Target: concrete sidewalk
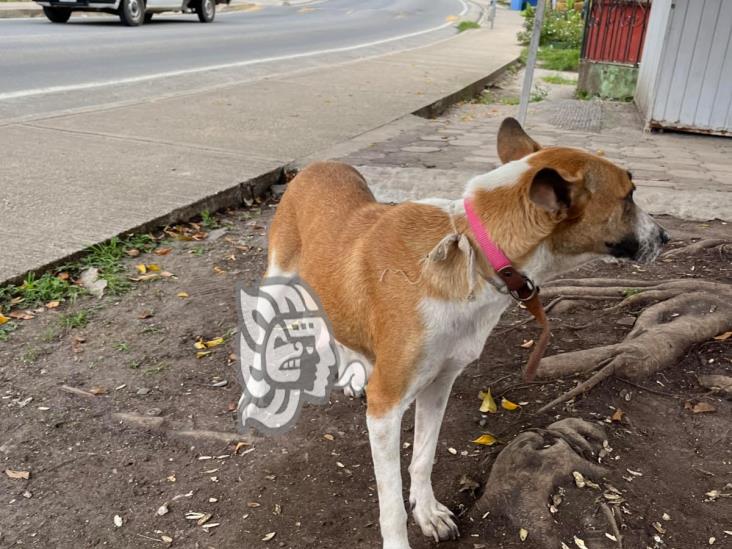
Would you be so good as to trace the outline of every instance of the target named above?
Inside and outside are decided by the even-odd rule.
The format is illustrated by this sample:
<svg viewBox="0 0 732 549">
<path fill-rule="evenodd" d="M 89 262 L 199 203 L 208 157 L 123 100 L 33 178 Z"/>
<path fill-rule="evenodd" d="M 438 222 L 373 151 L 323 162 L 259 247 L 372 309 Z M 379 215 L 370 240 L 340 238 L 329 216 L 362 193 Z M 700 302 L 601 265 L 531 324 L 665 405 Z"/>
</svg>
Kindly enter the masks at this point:
<svg viewBox="0 0 732 549">
<path fill-rule="evenodd" d="M 520 49 L 514 40 L 522 21 L 518 13 L 500 9 L 494 30 L 471 30 L 426 47 L 365 59 L 362 52 L 354 52 L 353 61 L 326 68 L 314 68 L 204 92 L 182 95 L 134 105 L 117 106 L 0 125 L 0 149 L 5 157 L 0 165 L 0 217 L 4 234 L 0 251 L 0 283 L 56 263 L 94 244 L 129 231 L 184 219 L 204 209 L 216 209 L 241 202 L 253 184 L 276 182 L 282 167 L 299 158 L 317 153 L 433 104 L 482 87 L 488 79 L 517 58 Z"/>
</svg>

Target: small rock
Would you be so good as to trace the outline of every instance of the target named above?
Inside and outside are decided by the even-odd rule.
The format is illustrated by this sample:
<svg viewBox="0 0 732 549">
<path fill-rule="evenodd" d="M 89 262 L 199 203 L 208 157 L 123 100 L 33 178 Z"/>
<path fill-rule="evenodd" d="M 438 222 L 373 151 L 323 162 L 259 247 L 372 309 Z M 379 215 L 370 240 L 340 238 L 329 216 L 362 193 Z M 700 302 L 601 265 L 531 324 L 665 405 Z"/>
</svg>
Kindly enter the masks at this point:
<svg viewBox="0 0 732 549">
<path fill-rule="evenodd" d="M 153 408 L 146 410 L 145 414 L 149 416 L 151 416 L 156 417 L 161 415 L 162 414 L 162 410 L 158 408 Z"/>
<path fill-rule="evenodd" d="M 636 323 L 636 318 L 631 316 L 627 316 L 620 319 L 616 321 L 616 324 L 623 326 L 632 326 Z"/>
<path fill-rule="evenodd" d="M 216 229 L 209 232 L 208 235 L 207 241 L 212 242 L 217 240 L 223 236 L 228 232 L 228 228 L 218 228 L 220 229 Z"/>
<path fill-rule="evenodd" d="M 143 396 L 148 395 L 151 391 L 151 389 L 143 387 L 141 388 L 139 388 L 136 393 L 139 396 Z"/>
</svg>

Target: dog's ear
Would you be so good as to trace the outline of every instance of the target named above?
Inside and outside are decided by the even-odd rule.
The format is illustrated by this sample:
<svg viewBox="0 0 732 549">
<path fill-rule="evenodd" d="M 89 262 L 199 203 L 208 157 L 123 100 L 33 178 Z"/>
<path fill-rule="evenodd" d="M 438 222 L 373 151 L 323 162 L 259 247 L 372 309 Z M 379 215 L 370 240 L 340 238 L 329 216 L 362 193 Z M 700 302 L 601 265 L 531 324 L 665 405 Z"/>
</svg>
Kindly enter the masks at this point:
<svg viewBox="0 0 732 549">
<path fill-rule="evenodd" d="M 567 217 L 569 212 L 573 205 L 574 185 L 581 179 L 558 171 L 552 168 L 542 168 L 534 176 L 531 182 L 529 190 L 529 198 L 535 205 L 551 214 L 558 219 L 563 219 Z"/>
<path fill-rule="evenodd" d="M 504 119 L 500 126 L 497 138 L 497 145 L 498 155 L 501 161 L 505 163 L 523 158 L 525 156 L 541 149 L 539 144 L 527 135 L 517 120 L 513 118 L 509 117 Z"/>
</svg>

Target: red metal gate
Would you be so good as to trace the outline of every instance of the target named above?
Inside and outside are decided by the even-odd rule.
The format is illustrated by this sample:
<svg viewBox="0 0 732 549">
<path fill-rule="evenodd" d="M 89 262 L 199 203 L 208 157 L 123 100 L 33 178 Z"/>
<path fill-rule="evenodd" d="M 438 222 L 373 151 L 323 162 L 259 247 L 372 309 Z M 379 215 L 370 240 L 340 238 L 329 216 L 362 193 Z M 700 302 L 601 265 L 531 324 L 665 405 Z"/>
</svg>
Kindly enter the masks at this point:
<svg viewBox="0 0 732 549">
<path fill-rule="evenodd" d="M 582 47 L 582 58 L 596 62 L 607 62 L 627 64 L 635 66 L 639 64 L 642 52 L 645 33 L 651 8 L 651 0 L 591 0 L 586 6 L 585 28 Z"/>
</svg>

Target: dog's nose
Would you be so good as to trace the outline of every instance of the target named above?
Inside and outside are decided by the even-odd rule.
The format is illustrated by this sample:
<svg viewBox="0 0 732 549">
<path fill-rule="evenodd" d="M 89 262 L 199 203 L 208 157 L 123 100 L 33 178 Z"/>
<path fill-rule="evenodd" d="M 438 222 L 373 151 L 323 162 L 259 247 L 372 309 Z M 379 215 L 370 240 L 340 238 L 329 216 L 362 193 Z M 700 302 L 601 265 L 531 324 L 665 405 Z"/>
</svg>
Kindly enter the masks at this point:
<svg viewBox="0 0 732 549">
<path fill-rule="evenodd" d="M 661 229 L 660 234 L 660 240 L 663 246 L 669 242 L 670 238 L 667 232 L 663 229 Z"/>
</svg>

